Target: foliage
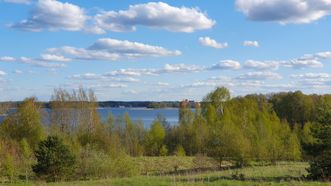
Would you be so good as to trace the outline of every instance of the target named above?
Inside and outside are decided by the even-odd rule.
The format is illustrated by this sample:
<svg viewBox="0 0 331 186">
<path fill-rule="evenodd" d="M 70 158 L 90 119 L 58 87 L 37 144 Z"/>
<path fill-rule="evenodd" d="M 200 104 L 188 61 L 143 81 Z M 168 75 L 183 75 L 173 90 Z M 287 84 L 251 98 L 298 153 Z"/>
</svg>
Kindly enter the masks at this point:
<svg viewBox="0 0 331 186">
<path fill-rule="evenodd" d="M 119 153 L 115 155 L 110 155 L 100 151 L 97 151 L 89 147 L 85 147 L 81 152 L 79 157 L 78 164 L 76 172 L 78 178 L 91 179 L 98 179 L 114 177 L 128 177 L 132 176 L 137 175 L 138 171 L 137 172 L 137 167 L 130 157 L 123 153 Z"/>
<path fill-rule="evenodd" d="M 320 179 L 324 180 L 329 181 L 331 180 L 331 107 L 325 107 L 321 109 L 321 113 L 320 115 L 319 122 L 312 130 L 312 134 L 314 138 L 315 136 L 316 142 L 312 145 L 310 147 L 310 153 L 315 157 L 311 160 L 310 164 L 309 173 L 308 177 L 315 180 Z"/>
<path fill-rule="evenodd" d="M 35 148 L 37 145 L 43 138 L 45 134 L 41 121 L 41 117 L 39 107 L 36 103 L 36 98 L 30 98 L 23 101 L 18 108 L 16 113 L 7 117 L 0 127 L 2 135 L 6 138 L 12 139 L 18 141 L 18 142 L 24 139 L 26 140 L 31 148 Z"/>
<path fill-rule="evenodd" d="M 38 145 L 38 149 L 34 152 L 37 160 L 37 164 L 33 166 L 33 170 L 38 177 L 46 179 L 48 181 L 58 181 L 66 178 L 68 179 L 73 172 L 75 163 L 75 158 L 71 151 L 69 150 L 68 146 L 64 145 L 63 141 L 58 137 L 54 136 L 50 136 L 45 140 Z"/>
<path fill-rule="evenodd" d="M 152 156 L 156 156 L 160 154 L 161 147 L 162 147 L 165 136 L 165 130 L 160 122 L 161 121 L 155 120 L 152 125 L 148 133 L 147 133 L 145 141 L 146 151 L 147 154 Z"/>
<path fill-rule="evenodd" d="M 186 154 L 185 150 L 182 145 L 177 145 L 175 153 L 176 156 L 180 156 L 181 157 L 186 156 Z"/>
<path fill-rule="evenodd" d="M 26 139 L 22 139 L 24 140 L 21 140 L 20 145 L 21 152 L 22 166 L 24 174 L 26 181 L 27 181 L 30 176 L 31 176 L 33 172 L 31 167 L 34 162 L 34 159 L 33 152 L 28 143 Z"/>
</svg>

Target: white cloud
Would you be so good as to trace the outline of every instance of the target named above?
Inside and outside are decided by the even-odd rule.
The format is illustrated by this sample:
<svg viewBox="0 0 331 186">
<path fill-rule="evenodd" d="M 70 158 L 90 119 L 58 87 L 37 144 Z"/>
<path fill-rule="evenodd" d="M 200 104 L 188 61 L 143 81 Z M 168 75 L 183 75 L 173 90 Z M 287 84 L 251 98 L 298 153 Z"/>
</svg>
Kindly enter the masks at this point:
<svg viewBox="0 0 331 186">
<path fill-rule="evenodd" d="M 66 66 L 65 64 L 59 63 L 53 63 L 40 59 L 33 59 L 25 57 L 16 58 L 7 56 L 3 57 L 0 57 L 0 61 L 7 62 L 15 62 L 19 63 L 28 64 L 39 67 L 52 68 L 61 68 Z"/>
<path fill-rule="evenodd" d="M 107 82 L 111 81 L 112 82 L 132 83 L 140 82 L 140 80 L 136 78 L 132 77 L 131 78 L 129 74 L 128 77 L 121 78 L 115 77 L 113 77 L 118 75 L 115 75 L 113 76 L 107 73 L 105 74 L 85 73 L 83 74 L 77 74 L 70 76 L 69 75 L 69 79 L 76 80 L 85 80 L 89 81 L 91 80 L 95 80 L 99 82 L 102 81 Z"/>
<path fill-rule="evenodd" d="M 0 70 L 0 76 L 5 76 L 7 73 L 3 71 Z"/>
<path fill-rule="evenodd" d="M 266 70 L 274 70 L 278 69 L 279 65 L 280 62 L 276 61 L 263 61 L 247 60 L 244 65 L 244 67 L 249 69 Z"/>
<path fill-rule="evenodd" d="M 160 86 L 169 86 L 171 84 L 164 82 L 158 82 L 157 85 Z"/>
<path fill-rule="evenodd" d="M 317 57 L 323 59 L 331 59 L 331 51 L 328 51 L 324 52 L 320 52 L 314 55 Z"/>
<path fill-rule="evenodd" d="M 214 65 L 209 68 L 211 70 L 217 70 L 219 69 L 224 70 L 222 69 L 227 70 L 227 69 L 230 70 L 236 70 L 241 68 L 241 66 L 239 62 L 238 61 L 230 60 L 223 60 L 218 63 Z"/>
<path fill-rule="evenodd" d="M 111 83 L 109 84 L 99 84 L 91 86 L 89 87 L 92 88 L 124 88 L 128 87 L 127 85 L 119 83 Z"/>
<path fill-rule="evenodd" d="M 131 5 L 128 10 L 114 11 L 105 11 L 98 14 L 94 17 L 95 21 L 95 25 L 93 29 L 100 33 L 105 32 L 109 30 L 118 32 L 131 31 L 135 31 L 137 26 L 144 26 L 154 28 L 159 28 L 164 29 L 175 32 L 193 32 L 196 30 L 208 29 L 212 27 L 216 22 L 206 17 L 208 16 L 195 8 L 191 8 L 183 7 L 180 8 L 171 6 L 165 3 L 161 2 L 148 2 L 150 3 L 143 4 Z"/>
<path fill-rule="evenodd" d="M 119 69 L 121 70 L 116 70 L 106 73 L 105 76 L 120 76 L 135 77 L 145 75 L 158 75 L 155 73 L 157 73 L 155 69 Z"/>
<path fill-rule="evenodd" d="M 63 56 L 58 55 L 46 54 L 42 54 L 41 56 L 41 60 L 46 61 L 61 62 L 68 62 L 72 60 L 68 58 L 66 58 Z"/>
<path fill-rule="evenodd" d="M 182 54 L 179 50 L 171 51 L 159 46 L 154 46 L 141 43 L 124 40 L 119 40 L 107 38 L 98 39 L 98 40 L 88 48 L 78 48 L 66 46 L 59 48 L 51 48 L 47 50 L 48 55 L 52 55 L 61 56 L 69 59 L 74 58 L 78 60 L 96 60 L 113 61 L 121 59 L 129 59 L 143 57 L 150 57 L 173 56 L 177 56 Z"/>
<path fill-rule="evenodd" d="M 14 70 L 14 73 L 17 74 L 22 74 L 24 72 L 20 70 L 15 69 L 17 70 Z"/>
<path fill-rule="evenodd" d="M 244 41 L 243 44 L 243 46 L 252 47 L 259 47 L 259 45 L 258 41 Z"/>
<path fill-rule="evenodd" d="M 204 68 L 200 66 L 195 65 L 181 64 L 166 64 L 163 69 L 159 71 L 159 72 L 163 73 L 161 72 L 168 73 L 172 73 L 176 72 L 176 73 L 180 72 L 184 73 L 191 72 L 198 72 L 204 70 Z"/>
<path fill-rule="evenodd" d="M 331 83 L 331 74 L 327 73 L 307 73 L 303 74 L 292 74 L 291 77 L 299 81 L 296 83 L 302 86 L 306 86 L 308 88 L 322 88 L 330 85 Z"/>
<path fill-rule="evenodd" d="M 0 57 L 0 61 L 7 62 L 15 62 L 16 60 L 14 57 L 6 56 L 2 57 Z"/>
<path fill-rule="evenodd" d="M 31 3 L 31 0 L 4 0 L 2 1 L 8 3 L 23 4 L 27 4 Z"/>
<path fill-rule="evenodd" d="M 331 79 L 331 74 L 325 73 L 307 73 L 303 74 L 295 74 L 291 75 L 292 78 L 301 79 Z"/>
<path fill-rule="evenodd" d="M 263 71 L 265 72 L 249 72 L 245 74 L 243 74 L 237 77 L 236 79 L 249 80 L 277 80 L 282 79 L 282 76 L 277 73 L 268 71 Z"/>
<path fill-rule="evenodd" d="M 331 14 L 331 0 L 236 0 L 236 5 L 237 9 L 243 13 L 248 19 L 255 21 L 268 21 L 277 22 L 283 24 L 296 23 L 294 24 L 303 23 L 309 23 L 320 19 L 326 16 Z"/>
<path fill-rule="evenodd" d="M 44 29 L 54 31 L 58 30 L 77 31 L 81 30 L 84 28 L 87 17 L 83 9 L 73 4 L 69 3 L 63 3 L 56 0 L 38 0 L 36 6 L 30 14 L 29 18 L 22 21 L 18 23 L 12 24 L 11 27 L 27 31 L 31 31 L 36 32 L 44 30 Z"/>
<path fill-rule="evenodd" d="M 86 73 L 84 74 L 78 74 L 70 76 L 71 79 L 76 79 L 91 80 L 101 80 L 99 79 L 103 77 L 99 75 L 94 73 Z"/>
<path fill-rule="evenodd" d="M 283 62 L 282 65 L 286 67 L 295 68 L 320 68 L 324 66 L 318 59 L 302 58 L 298 58 L 300 59 L 295 59 L 287 61 L 288 62 Z"/>
<path fill-rule="evenodd" d="M 228 47 L 228 43 L 219 43 L 215 40 L 210 38 L 211 37 L 200 37 L 199 40 L 200 44 L 202 44 L 202 45 L 214 48 L 220 49 Z"/>
</svg>

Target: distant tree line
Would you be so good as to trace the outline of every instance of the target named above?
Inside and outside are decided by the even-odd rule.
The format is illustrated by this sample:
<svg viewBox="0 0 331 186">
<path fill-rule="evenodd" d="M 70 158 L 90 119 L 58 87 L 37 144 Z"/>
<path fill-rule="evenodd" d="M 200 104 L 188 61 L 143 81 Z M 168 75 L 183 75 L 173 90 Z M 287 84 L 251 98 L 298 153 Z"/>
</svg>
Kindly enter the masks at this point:
<svg viewBox="0 0 331 186">
<path fill-rule="evenodd" d="M 143 156 L 185 156 L 212 157 L 217 161 L 221 169 L 224 161 L 230 162 L 239 167 L 247 165 L 254 161 L 264 161 L 273 163 L 277 161 L 288 160 L 309 160 L 311 163 L 309 179 L 330 179 L 330 159 L 331 145 L 330 140 L 331 132 L 330 128 L 331 120 L 331 95 L 305 95 L 300 92 L 281 93 L 269 95 L 250 95 L 231 98 L 228 88 L 220 87 L 206 95 L 201 104 L 196 103 L 192 110 L 192 102 L 184 101 L 180 103 L 178 126 L 171 126 L 163 116 L 156 117 L 150 128 L 144 128 L 142 121 L 132 121 L 128 114 L 116 117 L 110 114 L 106 121 L 102 121 L 97 111 L 98 104 L 94 91 L 81 89 L 70 92 L 63 89 L 56 89 L 50 101 L 50 125 L 46 125 L 41 122 L 41 106 L 35 98 L 29 98 L 20 103 L 16 112 L 7 116 L 0 126 L 0 177 L 5 177 L 10 181 L 14 181 L 23 175 L 25 179 L 42 179 L 50 181 L 77 179 L 87 179 L 131 176 L 139 173 L 139 166 L 133 161 L 132 157 Z"/>
</svg>

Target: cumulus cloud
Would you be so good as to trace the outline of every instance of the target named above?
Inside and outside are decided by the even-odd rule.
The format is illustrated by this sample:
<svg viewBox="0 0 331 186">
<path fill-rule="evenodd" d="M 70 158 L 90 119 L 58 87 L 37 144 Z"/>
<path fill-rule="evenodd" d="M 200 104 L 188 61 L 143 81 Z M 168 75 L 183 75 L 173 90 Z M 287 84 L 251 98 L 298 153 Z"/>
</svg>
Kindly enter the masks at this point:
<svg viewBox="0 0 331 186">
<path fill-rule="evenodd" d="M 46 54 L 42 54 L 41 56 L 41 60 L 44 61 L 60 62 L 68 62 L 72 60 L 69 58 L 65 58 L 65 57 L 60 55 Z"/>
<path fill-rule="evenodd" d="M 223 60 L 218 63 L 214 65 L 213 65 L 208 69 L 213 70 L 236 70 L 241 68 L 241 66 L 239 62 L 238 61 L 230 60 Z"/>
<path fill-rule="evenodd" d="M 165 87 L 171 85 L 169 83 L 163 82 L 158 82 L 157 84 L 158 86 L 162 86 Z"/>
<path fill-rule="evenodd" d="M 282 76 L 277 73 L 268 71 L 265 71 L 261 72 L 249 72 L 245 74 L 243 74 L 237 77 L 236 79 L 251 80 L 277 80 L 282 79 Z"/>
<path fill-rule="evenodd" d="M 20 30 L 36 32 L 44 30 L 49 30 L 54 31 L 59 30 L 76 31 L 83 30 L 85 26 L 85 23 L 88 17 L 85 14 L 84 10 L 78 6 L 70 3 L 63 3 L 56 0 L 38 0 L 34 9 L 30 13 L 29 18 L 16 23 L 9 25 L 13 28 L 22 29 Z"/>
<path fill-rule="evenodd" d="M 83 74 L 77 74 L 70 76 L 69 75 L 69 79 L 76 80 L 90 80 L 103 81 L 103 80 L 108 82 L 109 81 L 116 82 L 127 83 L 131 83 L 140 82 L 140 80 L 136 78 L 132 77 L 126 77 L 122 78 L 114 77 L 106 73 L 107 74 L 101 74 L 89 73 L 85 73 Z M 113 75 L 116 76 L 118 75 Z"/>
<path fill-rule="evenodd" d="M 328 51 L 324 52 L 320 52 L 316 54 L 315 53 L 315 57 L 323 59 L 331 59 L 331 51 Z"/>
<path fill-rule="evenodd" d="M 295 23 L 296 24 L 305 23 L 309 23 L 320 19 L 326 16 L 331 14 L 331 1 L 327 0 L 236 0 L 236 5 L 237 9 L 243 13 L 248 19 L 255 21 L 268 21 L 277 22 L 283 24 Z"/>
<path fill-rule="evenodd" d="M 199 72 L 204 70 L 206 68 L 197 65 L 179 64 L 164 64 L 166 65 L 162 68 L 156 69 L 130 69 L 124 69 L 116 70 L 106 73 L 105 76 L 124 76 L 129 77 L 148 76 L 155 76 L 160 74 L 175 73 L 182 73 Z"/>
<path fill-rule="evenodd" d="M 47 61 L 40 59 L 34 59 L 26 57 L 22 57 L 16 58 L 8 56 L 4 56 L 6 57 L 0 57 L 0 61 L 7 62 L 15 62 L 19 63 L 28 64 L 39 67 L 50 68 L 62 68 L 66 66 L 65 64 L 59 63 L 53 63 L 49 61 Z"/>
<path fill-rule="evenodd" d="M 283 66 L 293 68 L 320 68 L 324 66 L 318 59 L 308 58 L 298 58 L 300 59 L 295 59 L 287 61 L 282 63 Z"/>
<path fill-rule="evenodd" d="M 106 73 L 105 76 L 120 76 L 135 77 L 145 75 L 157 75 L 156 72 L 158 70 L 152 69 L 119 69 L 121 70 L 116 70 Z"/>
<path fill-rule="evenodd" d="M 196 30 L 209 29 L 215 24 L 214 20 L 209 19 L 207 15 L 196 8 L 179 7 L 174 7 L 162 2 L 150 2 L 145 4 L 138 4 L 129 6 L 128 10 L 114 11 L 105 11 L 98 14 L 94 17 L 95 23 L 93 30 L 95 30 L 99 33 L 105 32 L 109 30 L 117 32 L 132 31 L 136 31 L 136 26 L 145 26 L 147 27 L 164 29 L 175 32 L 193 32 Z"/>
<path fill-rule="evenodd" d="M 166 64 L 163 69 L 159 70 L 158 73 L 172 73 L 176 72 L 176 73 L 180 72 L 184 73 L 191 72 L 198 72 L 204 70 L 204 68 L 200 66 L 196 65 L 180 64 Z"/>
<path fill-rule="evenodd" d="M 280 64 L 280 62 L 276 61 L 261 61 L 251 60 L 247 60 L 244 65 L 244 67 L 249 69 L 264 70 L 274 70 L 278 69 L 278 68 Z"/>
<path fill-rule="evenodd" d="M 0 61 L 5 62 L 15 62 L 16 60 L 14 57 L 6 56 L 2 57 L 0 57 Z"/>
<path fill-rule="evenodd" d="M 215 40 L 210 38 L 211 37 L 200 37 L 199 40 L 200 44 L 203 44 L 201 45 L 206 46 L 214 48 L 220 49 L 228 47 L 228 43 L 219 43 Z"/>
<path fill-rule="evenodd" d="M 301 86 L 305 86 L 309 88 L 319 88 L 323 87 L 328 86 L 331 84 L 331 74 L 327 73 L 306 73 L 302 74 L 293 74 L 290 76 L 294 79 L 296 79 Z"/>
<path fill-rule="evenodd" d="M 0 77 L 3 76 L 5 76 L 7 73 L 3 71 L 0 70 Z"/>
<path fill-rule="evenodd" d="M 176 56 L 181 55 L 181 52 L 177 50 L 174 51 L 168 50 L 162 47 L 149 45 L 137 42 L 133 42 L 125 40 L 119 40 L 108 38 L 103 38 L 98 40 L 88 48 L 77 48 L 69 46 L 65 46 L 60 48 L 51 48 L 47 50 L 47 55 L 52 56 L 61 56 L 61 58 L 68 59 L 74 58 L 80 60 L 94 60 L 115 61 L 121 59 L 129 59 L 143 57 L 151 57 L 172 56 Z"/>
<path fill-rule="evenodd" d="M 206 13 L 202 12 L 197 8 L 175 7 L 163 2 L 151 2 L 143 4 L 130 5 L 127 10 L 113 11 L 101 11 L 94 15 L 87 15 L 83 8 L 67 2 L 64 3 L 56 0 L 38 0 L 27 19 L 21 21 L 10 25 L 10 27 L 26 31 L 38 32 L 43 30 L 58 31 L 56 30 L 77 31 L 84 31 L 89 33 L 102 34 L 106 33 L 108 31 L 120 32 L 135 31 L 137 26 L 143 26 L 153 28 L 163 29 L 174 32 L 192 32 L 199 30 L 210 29 L 215 25 L 215 21 L 209 18 Z M 29 3 L 31 0 L 4 0 L 5 2 L 18 3 Z"/>
<path fill-rule="evenodd" d="M 259 47 L 259 42 L 257 41 L 244 41 L 243 44 L 243 46 L 252 47 Z"/>
<path fill-rule="evenodd" d="M 31 0 L 4 0 L 2 1 L 8 3 L 23 4 L 27 4 L 31 3 Z"/>
<path fill-rule="evenodd" d="M 331 74 L 325 73 L 307 73 L 303 74 L 295 74 L 291 75 L 292 78 L 301 79 L 331 79 Z"/>
<path fill-rule="evenodd" d="M 15 72 L 13 73 L 18 74 L 22 74 L 24 72 L 22 71 L 17 69 L 13 71 Z"/>
</svg>

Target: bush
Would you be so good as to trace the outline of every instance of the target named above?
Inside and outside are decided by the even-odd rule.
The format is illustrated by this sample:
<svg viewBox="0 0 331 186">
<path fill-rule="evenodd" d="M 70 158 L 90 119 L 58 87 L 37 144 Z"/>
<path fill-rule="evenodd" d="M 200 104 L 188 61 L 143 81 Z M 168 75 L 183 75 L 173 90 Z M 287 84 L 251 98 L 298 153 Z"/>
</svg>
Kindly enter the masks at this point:
<svg viewBox="0 0 331 186">
<path fill-rule="evenodd" d="M 175 155 L 178 156 L 182 156 L 180 157 L 186 156 L 186 154 L 185 150 L 182 145 L 178 145 L 176 146 Z"/>
<path fill-rule="evenodd" d="M 129 177 L 138 174 L 137 168 L 134 163 L 129 156 L 124 153 L 119 153 L 113 156 L 107 154 L 101 151 L 98 151 L 88 146 L 82 150 L 78 161 L 77 170 L 77 177 L 85 179 L 101 179 L 113 177 Z"/>
<path fill-rule="evenodd" d="M 312 134 L 313 136 L 316 140 L 316 142 L 311 145 L 310 150 L 311 154 L 313 158 L 310 163 L 310 167 L 308 170 L 309 173 L 308 178 L 316 180 L 320 179 L 321 180 L 330 181 L 331 179 L 331 137 L 330 139 L 331 133 L 331 108 L 321 109 L 322 114 L 321 112 L 320 116 L 319 121 L 312 129 Z"/>
<path fill-rule="evenodd" d="M 168 150 L 166 146 L 164 145 L 163 144 L 160 150 L 160 156 L 167 156 L 168 152 Z"/>
<path fill-rule="evenodd" d="M 309 166 L 308 171 L 309 173 L 308 178 L 313 180 L 317 180 L 321 179 L 325 181 L 331 181 L 331 152 L 330 152 L 321 156 L 310 162 L 310 168 Z"/>
<path fill-rule="evenodd" d="M 33 170 L 38 177 L 45 179 L 48 181 L 56 181 L 65 179 L 72 175 L 74 169 L 75 161 L 75 157 L 66 145 L 64 145 L 63 141 L 59 138 L 55 136 L 50 136 L 45 140 L 40 142 L 37 150 L 35 151 L 35 155 L 37 160 L 37 164 L 33 166 Z"/>
</svg>

